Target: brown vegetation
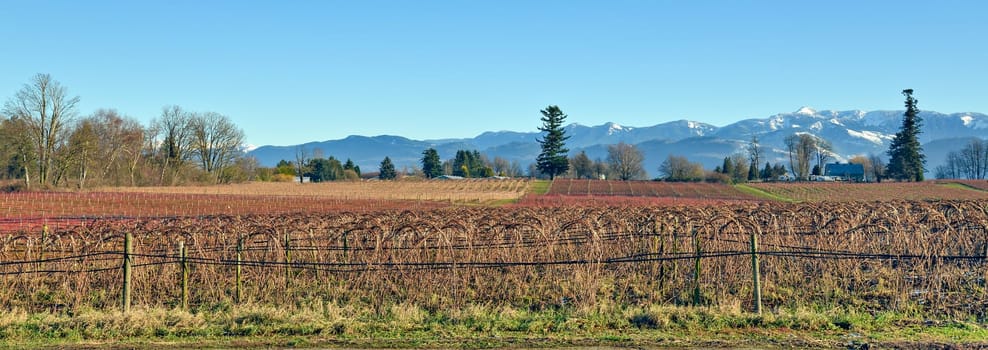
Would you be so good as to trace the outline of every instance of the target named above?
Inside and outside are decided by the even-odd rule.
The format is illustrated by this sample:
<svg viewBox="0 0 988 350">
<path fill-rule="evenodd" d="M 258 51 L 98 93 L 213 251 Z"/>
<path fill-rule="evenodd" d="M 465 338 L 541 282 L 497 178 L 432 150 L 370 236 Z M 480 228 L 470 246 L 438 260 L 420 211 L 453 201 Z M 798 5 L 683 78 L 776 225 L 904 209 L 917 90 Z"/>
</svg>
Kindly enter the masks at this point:
<svg viewBox="0 0 988 350">
<path fill-rule="evenodd" d="M 242 303 L 285 305 L 345 303 L 375 307 L 406 303 L 430 310 L 475 304 L 523 307 L 535 310 L 606 304 L 635 305 L 715 305 L 751 309 L 750 233 L 759 236 L 764 301 L 767 308 L 844 308 L 876 312 L 885 310 L 983 318 L 988 305 L 984 263 L 988 230 L 988 201 L 920 201 L 843 204 L 764 204 L 705 207 L 460 208 L 353 213 L 225 216 L 196 218 L 105 221 L 84 228 L 53 232 L 43 238 L 36 234 L 4 236 L 0 244 L 2 307 L 32 310 L 71 310 L 119 307 L 122 234 L 134 234 L 134 303 L 150 307 L 176 307 L 179 297 L 179 268 L 176 245 L 183 240 L 189 251 L 192 308 L 215 308 L 236 303 L 236 264 L 239 239 L 241 243 Z"/>
</svg>

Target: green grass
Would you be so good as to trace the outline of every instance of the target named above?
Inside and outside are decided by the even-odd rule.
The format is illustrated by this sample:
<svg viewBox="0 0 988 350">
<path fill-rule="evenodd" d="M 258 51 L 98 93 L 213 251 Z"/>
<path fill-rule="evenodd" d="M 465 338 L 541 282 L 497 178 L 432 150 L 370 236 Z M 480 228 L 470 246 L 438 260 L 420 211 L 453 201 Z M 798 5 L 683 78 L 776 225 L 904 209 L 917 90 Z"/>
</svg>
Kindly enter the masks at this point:
<svg viewBox="0 0 988 350">
<path fill-rule="evenodd" d="M 748 194 L 762 198 L 775 201 L 791 203 L 798 203 L 799 201 L 786 197 L 775 194 L 753 187 L 743 184 L 737 184 L 733 186 L 740 191 L 744 193 Z"/>
<path fill-rule="evenodd" d="M 947 182 L 943 183 L 939 183 L 938 185 L 950 188 L 966 190 L 969 190 L 981 192 L 988 192 L 980 188 L 974 187 L 966 184 L 955 182 Z"/>
<path fill-rule="evenodd" d="M 429 311 L 414 305 L 402 304 L 373 308 L 321 303 L 308 307 L 280 308 L 260 306 L 240 306 L 221 311 L 202 310 L 194 312 L 159 309 L 140 309 L 127 314 L 117 311 L 82 311 L 73 315 L 33 314 L 13 310 L 0 316 L 0 348 L 81 346 L 113 348 L 254 347 L 451 347 L 487 348 L 498 347 L 544 347 L 580 345 L 661 346 L 826 347 L 845 346 L 849 339 L 878 346 L 903 343 L 922 344 L 948 343 L 952 344 L 983 345 L 988 336 L 988 327 L 978 322 L 945 320 L 932 322 L 920 317 L 889 313 L 874 314 L 836 309 L 777 310 L 760 315 L 729 308 L 658 306 L 600 305 L 536 311 L 508 306 L 468 305 L 454 309 Z"/>
<path fill-rule="evenodd" d="M 552 182 L 548 180 L 534 180 L 529 191 L 533 194 L 538 195 L 545 195 L 550 189 Z"/>
</svg>

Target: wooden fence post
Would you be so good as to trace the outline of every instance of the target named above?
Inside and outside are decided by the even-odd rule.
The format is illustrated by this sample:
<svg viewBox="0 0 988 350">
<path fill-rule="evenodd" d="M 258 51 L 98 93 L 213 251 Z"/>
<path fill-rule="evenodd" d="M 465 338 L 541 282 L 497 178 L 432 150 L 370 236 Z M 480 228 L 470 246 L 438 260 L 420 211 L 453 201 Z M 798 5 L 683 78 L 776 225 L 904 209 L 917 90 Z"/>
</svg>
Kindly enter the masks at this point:
<svg viewBox="0 0 988 350">
<path fill-rule="evenodd" d="M 661 229 L 654 227 L 653 229 L 653 233 L 655 236 L 656 245 L 658 246 L 658 252 L 660 259 L 665 258 L 665 239 L 662 235 Z M 661 260 L 659 262 L 659 293 L 664 293 L 665 288 L 666 272 L 666 265 L 665 261 Z"/>
<path fill-rule="evenodd" d="M 243 244 L 243 237 L 238 235 L 237 249 L 236 256 L 236 286 L 235 295 L 236 303 L 240 304 L 242 301 L 242 271 L 241 264 L 242 260 Z"/>
<path fill-rule="evenodd" d="M 756 314 L 761 314 L 762 312 L 761 285 L 760 287 L 760 272 L 758 252 L 758 235 L 754 229 L 751 233 L 750 244 L 751 242 L 751 252 L 753 280 L 753 297 L 754 309 Z"/>
<path fill-rule="evenodd" d="M 284 237 L 285 261 L 285 289 L 287 292 L 290 286 L 291 276 L 291 262 L 290 233 L 286 230 Z"/>
<path fill-rule="evenodd" d="M 349 231 L 344 231 L 343 236 L 342 234 L 343 243 L 343 259 L 344 263 L 348 264 L 349 263 L 348 254 L 348 249 L 347 236 L 349 233 Z M 988 249 L 985 250 L 988 251 Z"/>
<path fill-rule="evenodd" d="M 132 266 L 132 261 L 131 257 L 132 251 L 132 232 L 126 232 L 124 241 L 123 270 L 123 278 L 122 303 L 123 311 L 126 313 L 130 311 L 131 301 L 131 288 Z"/>
<path fill-rule="evenodd" d="M 702 253 L 701 242 L 699 237 L 694 227 L 692 231 L 693 236 L 695 257 L 694 266 L 694 279 L 693 302 L 694 306 L 700 305 L 701 301 L 700 276 L 701 274 L 701 257 Z"/>
<path fill-rule="evenodd" d="M 179 241 L 178 245 L 179 247 L 179 251 L 181 275 L 181 281 L 180 286 L 181 290 L 180 295 L 181 293 L 181 306 L 183 310 L 188 310 L 188 303 L 189 287 L 188 283 L 189 273 L 186 248 L 183 241 Z"/>
<path fill-rule="evenodd" d="M 49 231 L 48 225 L 44 225 L 41 236 L 39 247 L 39 255 L 38 270 L 42 269 L 43 260 L 45 259 L 45 242 L 47 239 Z"/>
</svg>

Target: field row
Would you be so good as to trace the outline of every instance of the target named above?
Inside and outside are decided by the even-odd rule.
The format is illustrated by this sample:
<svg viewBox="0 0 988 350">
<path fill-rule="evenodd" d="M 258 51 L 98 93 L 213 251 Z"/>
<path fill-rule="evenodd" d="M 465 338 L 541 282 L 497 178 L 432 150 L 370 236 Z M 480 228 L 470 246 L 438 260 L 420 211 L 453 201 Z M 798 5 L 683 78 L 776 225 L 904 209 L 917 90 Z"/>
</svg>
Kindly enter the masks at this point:
<svg viewBox="0 0 988 350">
<path fill-rule="evenodd" d="M 524 180 L 398 181 L 371 181 L 306 184 L 282 183 L 258 183 L 199 187 L 109 188 L 101 192 L 0 193 L 0 233 L 25 230 L 36 231 L 46 224 L 51 228 L 85 224 L 99 218 L 131 219 L 139 218 L 302 213 L 330 213 L 344 211 L 398 210 L 435 208 L 453 205 L 475 205 L 494 206 L 514 202 L 513 206 L 525 207 L 596 206 L 694 206 L 751 203 L 780 200 L 804 202 L 858 202 L 862 201 L 988 199 L 988 191 L 976 188 L 988 186 L 984 181 L 969 181 L 898 183 L 756 183 L 736 186 L 712 183 L 675 183 L 648 181 L 613 181 L 558 179 L 551 183 L 545 195 L 530 193 L 537 182 Z"/>
<path fill-rule="evenodd" d="M 297 196 L 327 198 L 341 200 L 395 200 L 436 201 L 458 203 L 485 203 L 519 198 L 528 191 L 531 181 L 523 179 L 466 179 L 460 180 L 402 181 L 343 181 L 299 184 L 295 183 L 252 183 L 210 186 L 160 187 L 114 187 L 100 190 L 110 192 L 126 192 L 168 194 L 180 193 L 185 194 L 235 195 L 242 196 Z"/>
<path fill-rule="evenodd" d="M 548 194 L 553 195 L 576 196 L 621 196 L 667 198 L 685 198 L 703 200 L 761 200 L 763 199 L 743 192 L 730 185 L 718 183 L 690 182 L 627 181 L 580 180 L 568 179 L 558 179 L 553 182 Z"/>
<path fill-rule="evenodd" d="M 907 200 L 961 200 L 988 199 L 988 191 L 984 191 L 956 186 L 952 186 L 948 183 L 926 182 L 898 183 L 894 182 L 874 183 L 856 183 L 834 182 L 806 183 L 752 183 L 747 185 L 764 191 L 772 195 L 797 201 L 814 202 L 849 202 L 872 201 Z"/>
<path fill-rule="evenodd" d="M 892 182 L 878 183 L 816 182 L 795 182 L 751 183 L 743 185 L 764 192 L 765 196 L 741 190 L 742 186 L 735 186 L 718 183 L 665 182 L 647 181 L 612 181 L 560 179 L 553 181 L 548 196 L 561 196 L 553 199 L 527 198 L 522 202 L 559 202 L 569 198 L 611 196 L 636 198 L 628 201 L 634 203 L 676 203 L 678 199 L 683 199 L 685 203 L 709 201 L 746 201 L 783 200 L 803 202 L 841 202 L 864 201 L 916 200 L 988 199 L 988 182 L 981 180 L 954 180 L 933 182 L 903 183 Z M 657 200 L 645 200 L 637 198 L 661 198 Z M 606 202 L 613 202 L 613 199 L 602 199 Z"/>
<path fill-rule="evenodd" d="M 323 213 L 346 211 L 360 211 L 397 210 L 412 208 L 434 208 L 449 206 L 449 202 L 375 199 L 338 199 L 329 197 L 296 195 L 292 196 L 213 194 L 95 192 L 71 193 L 65 192 L 0 193 L 0 232 L 26 231 L 36 231 L 47 225 L 51 229 L 87 224 L 97 219 L 129 220 L 133 219 L 171 217 L 196 217 L 220 215 L 240 216 L 258 214 Z"/>
</svg>

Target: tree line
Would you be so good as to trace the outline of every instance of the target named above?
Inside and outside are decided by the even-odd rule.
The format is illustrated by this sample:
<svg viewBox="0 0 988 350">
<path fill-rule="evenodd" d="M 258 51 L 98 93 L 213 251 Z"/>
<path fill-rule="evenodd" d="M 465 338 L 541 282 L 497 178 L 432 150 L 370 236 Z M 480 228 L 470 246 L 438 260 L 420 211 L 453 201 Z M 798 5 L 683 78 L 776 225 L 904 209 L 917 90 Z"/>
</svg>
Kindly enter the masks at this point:
<svg viewBox="0 0 988 350">
<path fill-rule="evenodd" d="M 962 149 L 956 151 L 952 151 L 947 154 L 946 163 L 935 168 L 935 177 L 939 179 L 945 179 L 949 178 L 956 179 L 964 178 L 971 179 L 984 179 L 988 178 L 988 142 L 981 139 L 973 139 L 966 144 Z"/>
<path fill-rule="evenodd" d="M 788 170 L 783 164 L 767 162 L 761 167 L 761 162 L 765 157 L 765 151 L 755 136 L 744 150 L 726 157 L 721 165 L 710 171 L 705 171 L 700 163 L 692 162 L 682 155 L 670 155 L 659 167 L 660 178 L 669 181 L 705 181 L 728 182 L 767 181 L 780 179 L 806 181 L 815 176 L 824 175 L 827 162 L 835 157 L 832 144 L 820 137 L 809 133 L 794 133 L 784 139 L 788 158 Z M 544 135 L 539 141 L 542 150 L 537 159 L 537 170 L 549 179 L 566 174 L 578 178 L 604 178 L 608 176 L 623 180 L 642 179 L 646 173 L 641 165 L 644 157 L 635 145 L 620 144 L 608 146 L 608 162 L 592 161 L 582 152 L 567 161 L 565 143 L 568 138 L 561 124 L 567 116 L 557 106 L 551 105 L 542 111 L 542 125 L 539 129 Z M 906 89 L 901 92 L 906 98 L 902 126 L 893 138 L 887 153 L 890 159 L 887 165 L 880 155 L 856 156 L 848 161 L 852 164 L 861 164 L 865 181 L 880 181 L 887 178 L 902 181 L 924 181 L 925 157 L 918 139 L 922 123 L 912 89 Z M 962 174 L 985 177 L 988 151 L 982 145 L 973 143 L 949 160 L 942 173 L 954 175 Z"/>
<path fill-rule="evenodd" d="M 37 74 L 3 105 L 0 115 L 0 179 L 20 179 L 25 188 L 169 185 L 189 183 L 220 183 L 251 180 L 287 180 L 307 177 L 313 181 L 355 180 L 369 174 L 384 179 L 394 179 L 403 173 L 419 174 L 427 179 L 446 175 L 474 178 L 498 176 L 517 177 L 524 176 L 554 178 L 558 176 L 593 179 L 643 180 L 648 175 L 643 167 L 644 155 L 636 145 L 621 143 L 607 146 L 607 159 L 592 159 L 583 151 L 569 158 L 563 124 L 567 116 L 558 106 L 551 105 L 542 110 L 539 142 L 541 151 L 533 163 L 525 169 L 517 162 L 498 157 L 490 158 L 476 150 L 460 150 L 451 158 L 443 161 L 435 149 L 423 150 L 420 169 L 397 171 L 388 156 L 382 161 L 377 173 L 364 174 L 352 161 L 305 153 L 300 147 L 295 161 L 283 160 L 273 168 L 262 168 L 244 152 L 245 133 L 227 116 L 216 112 L 188 111 L 177 105 L 167 106 L 147 126 L 113 109 L 101 109 L 80 118 L 78 108 L 80 99 L 48 74 Z M 784 139 L 789 165 L 767 162 L 764 149 L 754 137 L 744 150 L 726 157 L 721 165 L 710 171 L 680 155 L 670 155 L 659 167 L 660 178 L 669 181 L 708 181 L 729 182 L 762 181 L 788 177 L 800 181 L 823 173 L 826 162 L 834 157 L 832 146 L 826 140 L 808 133 L 796 133 Z M 904 91 L 906 106 L 902 127 L 890 143 L 888 165 L 879 154 L 851 158 L 850 163 L 861 164 L 872 181 L 888 178 L 903 181 L 922 181 L 925 159 L 918 141 L 921 123 L 912 89 Z M 937 177 L 985 178 L 988 174 L 988 147 L 978 139 L 962 150 L 949 154 L 947 164 L 936 169 Z"/>
<path fill-rule="evenodd" d="M 828 162 L 837 157 L 832 144 L 821 137 L 808 133 L 794 133 L 784 139 L 789 164 L 764 162 L 766 150 L 754 136 L 744 150 L 725 157 L 723 163 L 711 171 L 705 170 L 701 164 L 680 155 L 669 155 L 658 168 L 660 179 L 670 181 L 703 181 L 736 183 L 752 181 L 805 181 L 825 174 Z M 584 150 L 570 158 L 565 143 L 569 137 L 562 126 L 567 116 L 558 106 L 550 105 L 540 111 L 542 124 L 538 129 L 544 134 L 537 140 L 542 149 L 535 162 L 528 167 L 527 176 L 552 179 L 558 176 L 593 179 L 643 180 L 647 173 L 643 167 L 644 155 L 636 145 L 621 143 L 607 146 L 607 160 L 597 159 L 591 160 Z M 918 139 L 922 124 L 912 88 L 901 91 L 906 98 L 902 126 L 893 138 L 886 155 L 890 157 L 888 163 L 878 154 L 860 155 L 851 158 L 847 163 L 861 165 L 863 181 L 881 181 L 886 178 L 901 181 L 924 181 L 925 157 Z M 420 162 L 422 170 L 413 172 L 428 178 L 450 175 L 463 177 L 524 176 L 517 163 L 497 158 L 492 162 L 475 150 L 460 150 L 452 160 L 442 161 L 437 151 L 431 148 L 424 151 Z M 938 174 L 955 177 L 985 178 L 988 174 L 988 150 L 983 143 L 974 142 L 959 153 L 952 153 L 946 166 L 938 167 Z"/>
<path fill-rule="evenodd" d="M 244 156 L 244 132 L 225 115 L 215 112 L 194 112 L 175 106 L 164 107 L 161 114 L 147 126 L 113 109 L 101 109 L 81 117 L 77 108 L 81 97 L 71 95 L 67 88 L 47 74 L 38 74 L 6 101 L 0 113 L 0 179 L 22 179 L 18 183 L 26 188 L 113 186 L 170 185 L 182 183 L 217 183 L 246 180 L 257 166 L 256 162 Z"/>
</svg>

